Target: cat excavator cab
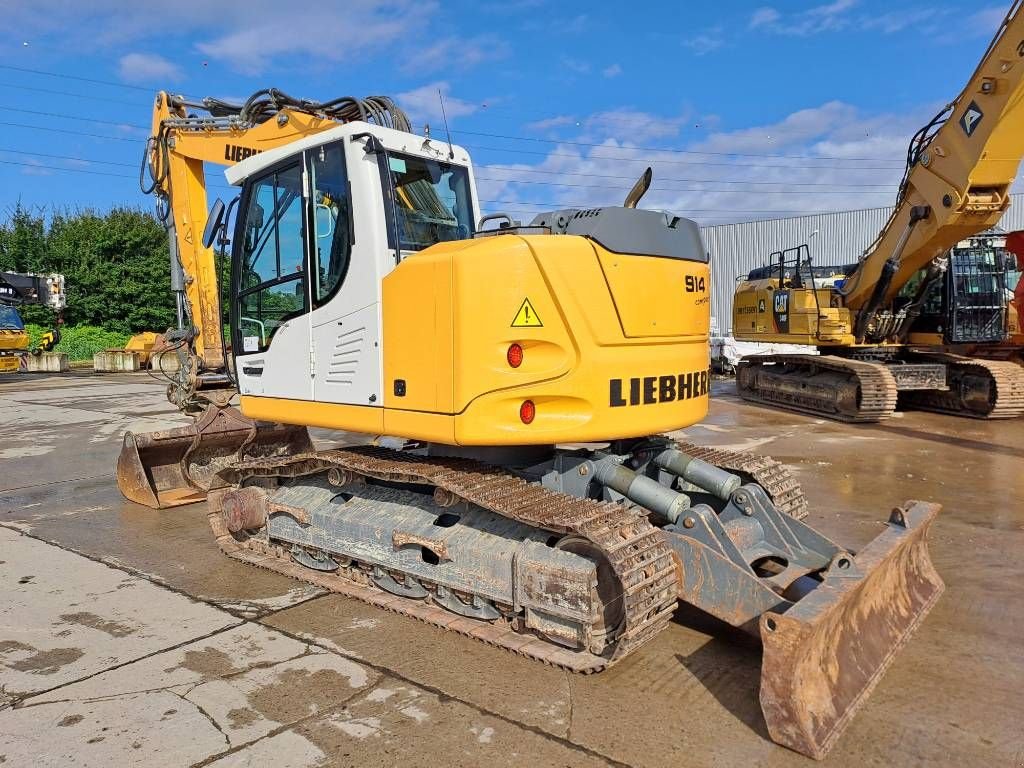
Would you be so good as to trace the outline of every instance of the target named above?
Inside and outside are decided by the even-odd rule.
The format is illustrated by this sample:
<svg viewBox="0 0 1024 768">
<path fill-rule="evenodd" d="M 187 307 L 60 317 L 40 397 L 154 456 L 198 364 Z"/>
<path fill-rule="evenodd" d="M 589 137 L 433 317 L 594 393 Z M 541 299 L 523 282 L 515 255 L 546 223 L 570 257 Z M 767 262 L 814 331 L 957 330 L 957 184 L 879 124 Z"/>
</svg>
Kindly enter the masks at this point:
<svg viewBox="0 0 1024 768">
<path fill-rule="evenodd" d="M 230 556 L 575 672 L 599 672 L 635 652 L 667 626 L 680 599 L 760 638 L 765 648 L 760 699 L 772 738 L 807 755 L 823 757 L 943 589 L 924 540 L 939 506 L 911 500 L 888 513 L 883 531 L 856 553 L 804 523 L 807 503 L 788 470 L 767 458 L 684 444 L 664 435 L 704 419 L 709 398 L 709 267 L 699 228 L 684 217 L 635 207 L 651 182 L 646 173 L 623 206 L 548 212 L 522 227 L 506 217 L 497 228 L 483 228 L 471 158 L 459 145 L 412 133 L 408 120 L 387 98 L 302 101 L 268 89 L 239 106 L 159 94 L 146 161 L 169 229 L 182 324 L 169 338 L 182 350 L 182 372 L 170 387 L 172 400 L 198 416 L 193 426 L 168 433 L 126 436 L 118 467 L 119 487 L 128 498 L 157 508 L 206 496 L 208 522 L 220 548 Z M 207 210 L 201 161 L 227 164 L 226 179 L 240 190 L 236 201 Z M 358 434 L 366 445 L 314 450 L 307 426 Z M 230 323 L 226 343 L 218 287 L 226 277 Z M 230 250 L 230 264 L 218 271 L 213 246 Z"/>
</svg>

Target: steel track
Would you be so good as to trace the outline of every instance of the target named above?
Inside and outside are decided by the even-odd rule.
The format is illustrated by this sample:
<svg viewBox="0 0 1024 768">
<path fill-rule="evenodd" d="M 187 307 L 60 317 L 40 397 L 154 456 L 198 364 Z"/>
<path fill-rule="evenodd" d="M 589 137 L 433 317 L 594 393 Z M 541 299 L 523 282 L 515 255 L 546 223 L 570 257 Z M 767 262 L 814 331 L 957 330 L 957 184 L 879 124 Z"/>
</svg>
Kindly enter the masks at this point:
<svg viewBox="0 0 1024 768">
<path fill-rule="evenodd" d="M 898 394 L 895 381 L 885 365 L 828 355 L 759 355 L 740 360 L 737 372 L 737 392 L 744 400 L 850 423 L 878 422 L 888 418 L 895 412 Z M 769 386 L 749 388 L 740 384 L 744 369 L 762 368 L 769 363 L 792 366 L 795 370 L 775 375 L 798 384 L 818 369 L 845 375 L 848 386 L 857 387 L 857 409 L 852 413 L 840 411 L 836 405 L 837 397 L 826 398 L 797 394 Z"/>
<path fill-rule="evenodd" d="M 981 377 L 988 377 L 995 394 L 995 398 L 988 413 L 980 413 L 967 408 L 962 401 L 958 392 L 952 391 L 946 392 L 934 391 L 908 392 L 904 394 L 904 403 L 915 409 L 980 419 L 1003 419 L 1014 418 L 1024 413 L 1024 368 L 1012 362 L 989 360 L 962 356 L 949 353 L 914 353 L 914 357 L 945 364 Z"/>
<path fill-rule="evenodd" d="M 369 583 L 360 583 L 340 575 L 312 571 L 292 561 L 284 548 L 259 538 L 231 535 L 216 508 L 210 510 L 209 521 L 221 549 L 231 557 L 499 646 L 524 656 L 582 674 L 602 671 L 654 637 L 668 625 L 677 603 L 676 565 L 661 533 L 646 520 L 620 504 L 573 497 L 530 484 L 500 469 L 468 460 L 430 458 L 370 446 L 296 455 L 285 459 L 257 459 L 235 465 L 226 473 L 236 485 L 255 477 L 296 478 L 336 468 L 373 480 L 434 486 L 494 513 L 552 532 L 584 537 L 602 552 L 617 579 L 623 610 L 622 624 L 608 633 L 612 641 L 602 654 L 569 649 L 530 633 L 519 632 L 512 626 L 458 616 L 437 605 L 390 594 Z"/>
<path fill-rule="evenodd" d="M 699 446 L 677 441 L 676 446 L 684 453 L 724 469 L 745 474 L 764 489 L 780 512 L 801 520 L 808 516 L 808 503 L 799 482 L 788 467 L 769 457 L 745 452 L 735 452 L 719 448 Z"/>
</svg>

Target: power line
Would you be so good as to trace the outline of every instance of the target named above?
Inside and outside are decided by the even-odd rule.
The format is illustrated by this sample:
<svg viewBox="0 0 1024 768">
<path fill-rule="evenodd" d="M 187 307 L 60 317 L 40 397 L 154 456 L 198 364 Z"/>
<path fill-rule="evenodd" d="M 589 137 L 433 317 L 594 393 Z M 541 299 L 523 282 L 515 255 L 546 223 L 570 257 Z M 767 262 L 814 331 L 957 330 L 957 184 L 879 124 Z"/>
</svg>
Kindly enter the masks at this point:
<svg viewBox="0 0 1024 768">
<path fill-rule="evenodd" d="M 533 180 L 499 179 L 483 176 L 476 176 L 476 181 L 538 185 L 553 187 L 566 187 L 588 189 L 600 189 L 617 190 L 625 194 L 630 188 L 611 185 L 599 185 L 567 183 Z M 810 195 L 835 194 L 858 195 L 892 195 L 892 189 L 871 191 L 819 190 L 802 191 L 798 190 L 759 190 L 764 194 L 795 194 Z M 649 192 L 708 192 L 715 193 L 748 192 L 751 190 L 735 189 L 677 188 L 656 187 L 651 186 Z M 709 180 L 700 183 L 724 183 L 741 184 L 747 182 L 737 181 L 731 181 L 721 182 L 714 180 Z M 778 184 L 787 185 L 787 182 L 774 182 Z"/>
<path fill-rule="evenodd" d="M 110 161 L 99 160 L 61 155 L 50 154 L 20 150 L 0 148 L 0 152 L 43 157 L 54 159 L 59 159 L 96 164 L 135 168 L 139 167 L 137 163 L 122 163 Z"/>
<path fill-rule="evenodd" d="M 16 89 L 77 98 L 113 103 L 135 107 L 139 107 L 142 102 L 134 102 L 118 99 L 87 94 L 74 93 L 74 92 L 49 89 L 31 86 L 0 82 L 0 87 L 12 88 Z"/>
<path fill-rule="evenodd" d="M 533 202 L 509 200 L 480 200 L 481 203 L 500 205 L 516 205 L 534 207 L 552 211 L 566 209 L 588 209 L 602 207 L 601 204 L 593 203 L 545 202 Z M 674 212 L 707 213 L 738 213 L 771 214 L 817 215 L 834 211 L 824 211 L 755 209 L 697 208 L 673 208 Z"/>
<path fill-rule="evenodd" d="M 97 123 L 122 127 L 126 127 L 149 131 L 149 127 L 136 124 L 127 123 L 123 121 L 114 121 L 80 116 L 10 107 L 6 105 L 0 105 L 0 108 L 9 111 L 35 115 Z"/>
<path fill-rule="evenodd" d="M 53 77 L 57 78 L 110 86 L 155 93 L 158 89 L 121 83 L 117 82 L 71 75 L 27 68 L 10 65 L 0 64 L 0 69 Z"/>
<path fill-rule="evenodd" d="M 501 148 L 470 144 L 462 144 L 464 148 L 486 151 L 500 152 L 521 155 L 533 155 L 547 157 L 564 157 L 583 161 L 603 160 L 614 161 L 618 163 L 641 163 L 645 165 L 689 165 L 737 168 L 764 168 L 820 170 L 835 169 L 853 172 L 872 170 L 877 171 L 893 171 L 897 166 L 862 166 L 854 168 L 836 165 L 767 164 L 763 163 L 731 163 L 711 161 L 657 159 L 653 161 L 649 158 L 633 158 L 591 155 L 585 156 L 569 153 L 533 151 L 523 149 Z M 629 150 L 630 148 L 619 148 Z"/>
<path fill-rule="evenodd" d="M 756 185 L 810 186 L 835 188 L 840 187 L 847 188 L 885 187 L 887 189 L 892 185 L 878 184 L 830 184 L 826 182 L 800 182 L 772 181 L 709 179 L 693 178 L 676 178 L 660 177 L 659 181 L 667 182 L 718 183 L 740 183 Z M 541 169 L 525 167 L 510 166 L 482 163 L 479 167 L 487 170 L 491 170 L 564 176 L 576 176 L 580 177 L 617 179 L 631 182 L 635 182 L 637 176 L 630 176 Z"/>
<path fill-rule="evenodd" d="M 504 140 L 525 141 L 540 143 L 559 144 L 592 148 L 619 149 L 634 151 L 664 152 L 676 154 L 691 155 L 704 155 L 734 157 L 772 158 L 787 159 L 808 159 L 839 160 L 847 162 L 886 162 L 887 158 L 868 158 L 823 156 L 813 155 L 789 155 L 777 153 L 765 154 L 687 150 L 663 147 L 609 147 L 603 143 L 599 143 L 515 136 L 469 131 L 452 131 L 457 135 L 466 135 Z"/>
<path fill-rule="evenodd" d="M 19 166 L 40 170 L 45 170 L 57 172 L 69 172 L 130 179 L 138 181 L 138 176 L 134 175 L 113 173 L 98 171 L 87 168 L 74 168 L 6 160 L 0 160 L 0 164 Z M 207 182 L 205 187 L 231 190 L 237 188 L 230 185 Z M 104 162 L 102 161 L 91 161 L 78 158 L 67 158 L 87 162 Z"/>
<path fill-rule="evenodd" d="M 48 171 L 82 173 L 91 175 L 130 179 L 135 179 L 135 175 L 104 172 L 86 168 L 69 168 L 65 167 L 6 160 L 0 160 L 0 164 L 10 165 Z M 584 208 L 596 207 L 592 204 L 554 203 L 536 203 L 521 201 L 491 200 L 483 200 L 479 202 L 494 205 L 511 205 L 526 206 L 548 210 L 558 210 L 566 208 Z M 694 213 L 704 212 L 711 213 L 736 213 L 808 215 L 812 213 L 828 213 L 826 212 L 811 212 L 791 210 L 726 209 L 705 209 L 685 208 L 678 211 Z M 234 188 L 227 185 L 220 185 L 209 183 L 207 187 Z M 529 213 L 525 210 L 520 210 L 521 213 Z"/>
<path fill-rule="evenodd" d="M 844 162 L 886 162 L 886 158 L 864 158 L 815 155 L 794 155 L 778 153 L 749 153 L 688 150 L 665 147 L 608 147 L 604 144 L 566 140 L 547 139 L 532 137 L 469 131 L 452 131 L 457 135 L 467 135 L 506 140 L 568 145 L 595 148 L 658 152 L 689 155 L 698 155 L 728 157 L 740 157 L 817 160 L 830 160 Z M 0 64 L 0 68 L 15 71 L 77 81 L 143 91 L 153 94 L 161 88 L 138 86 L 118 82 L 84 77 L 54 72 Z M 901 167 L 895 161 L 893 167 Z"/>
<path fill-rule="evenodd" d="M 0 160 L 0 163 L 8 165 L 20 166 L 34 169 L 65 172 L 86 173 L 92 175 L 96 175 L 129 179 L 136 178 L 130 175 L 97 171 L 90 169 L 79 169 L 15 161 L 7 160 Z"/>
<path fill-rule="evenodd" d="M 544 157 L 563 157 L 575 160 L 608 160 L 617 163 L 635 163 L 650 164 L 649 159 L 637 158 L 606 158 L 592 155 L 586 158 L 565 153 L 556 153 L 532 152 L 528 150 L 516 150 L 506 147 L 484 146 L 465 144 L 470 148 L 487 152 L 513 153 L 520 155 L 538 155 Z M 730 168 L 778 168 L 786 170 L 800 169 L 813 170 L 843 167 L 839 166 L 815 165 L 811 166 L 797 165 L 774 165 L 754 163 L 745 163 L 739 166 L 735 163 L 724 163 L 701 161 L 677 160 L 656 160 L 654 165 L 688 165 L 711 166 Z M 94 118 L 86 118 L 75 115 L 0 107 L 8 111 L 53 118 L 81 121 L 91 123 L 148 130 L 146 126 L 130 123 Z M 856 169 L 842 168 L 847 171 L 892 171 L 892 168 L 885 168 L 864 166 Z M 131 141 L 138 140 L 117 136 L 102 136 L 94 134 L 81 134 L 90 135 L 94 138 L 107 138 L 116 140 Z M 12 123 L 0 123 L 0 125 L 14 125 L 25 128 L 36 127 Z M 40 127 L 40 130 L 55 130 Z M 707 179 L 712 182 L 716 179 Z"/>
<path fill-rule="evenodd" d="M 0 125 L 28 129 L 36 131 L 43 131 L 62 134 L 63 135 L 71 135 L 110 140 L 130 142 L 137 144 L 141 144 L 141 140 L 137 138 L 109 136 L 65 129 L 53 128 L 35 125 L 10 122 L 0 122 Z"/>
</svg>

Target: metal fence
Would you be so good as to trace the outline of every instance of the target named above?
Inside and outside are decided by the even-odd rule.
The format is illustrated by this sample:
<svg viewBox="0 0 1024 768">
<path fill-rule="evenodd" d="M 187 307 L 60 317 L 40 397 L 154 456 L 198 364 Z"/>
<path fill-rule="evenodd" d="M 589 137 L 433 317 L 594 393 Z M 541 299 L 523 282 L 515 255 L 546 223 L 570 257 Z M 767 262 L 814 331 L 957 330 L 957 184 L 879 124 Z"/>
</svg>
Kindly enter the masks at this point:
<svg viewBox="0 0 1024 768">
<path fill-rule="evenodd" d="M 886 207 L 816 215 L 702 227 L 701 231 L 710 256 L 712 275 L 712 316 L 719 332 L 725 334 L 731 331 L 732 298 L 737 279 L 753 268 L 765 264 L 767 256 L 773 251 L 808 243 L 815 265 L 840 265 L 854 262 L 877 235 L 889 217 L 892 207 Z M 1024 229 L 1024 194 L 1012 195 L 1012 205 L 999 226 L 1008 231 Z"/>
</svg>

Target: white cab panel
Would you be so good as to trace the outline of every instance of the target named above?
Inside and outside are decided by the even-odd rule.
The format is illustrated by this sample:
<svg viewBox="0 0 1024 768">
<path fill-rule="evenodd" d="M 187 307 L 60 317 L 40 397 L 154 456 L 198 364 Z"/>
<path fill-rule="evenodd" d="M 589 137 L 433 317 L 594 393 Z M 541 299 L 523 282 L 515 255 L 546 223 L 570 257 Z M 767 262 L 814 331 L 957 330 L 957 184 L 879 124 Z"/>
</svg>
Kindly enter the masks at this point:
<svg viewBox="0 0 1024 768">
<path fill-rule="evenodd" d="M 240 393 L 244 395 L 258 395 L 281 398 L 308 400 L 313 399 L 313 388 L 311 372 L 309 314 L 291 319 L 277 329 L 267 350 L 259 354 L 236 356 L 236 369 Z"/>
<path fill-rule="evenodd" d="M 322 402 L 381 406 L 382 367 L 379 342 L 378 304 L 374 304 L 313 328 L 316 369 L 314 396 L 317 401 Z"/>
</svg>

